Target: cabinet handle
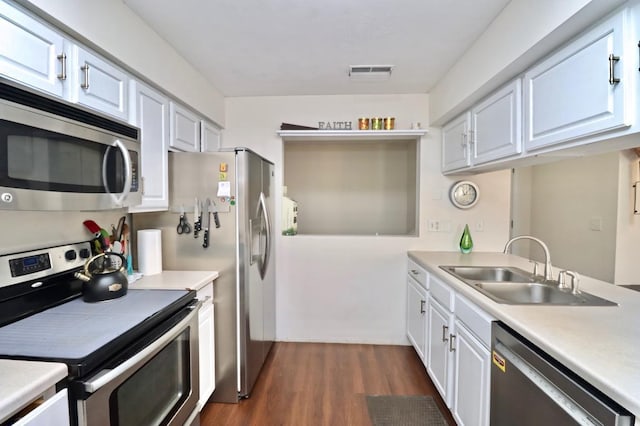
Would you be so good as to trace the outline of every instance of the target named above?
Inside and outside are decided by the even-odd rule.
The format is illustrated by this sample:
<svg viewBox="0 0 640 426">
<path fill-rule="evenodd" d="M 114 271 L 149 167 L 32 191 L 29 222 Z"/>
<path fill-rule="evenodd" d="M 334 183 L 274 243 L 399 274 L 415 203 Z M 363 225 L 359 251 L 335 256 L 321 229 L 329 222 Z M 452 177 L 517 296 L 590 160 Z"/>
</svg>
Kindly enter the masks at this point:
<svg viewBox="0 0 640 426">
<path fill-rule="evenodd" d="M 61 73 L 57 76 L 59 80 L 63 81 L 67 79 L 67 75 L 66 64 L 67 55 L 64 53 L 61 54 L 57 56 L 57 58 L 61 63 Z"/>
<path fill-rule="evenodd" d="M 450 335 L 449 346 L 449 350 L 450 352 L 454 352 L 456 350 L 454 346 L 453 348 L 454 340 L 456 337 L 455 335 L 451 334 Z"/>
<path fill-rule="evenodd" d="M 468 145 L 473 145 L 475 142 L 475 131 L 472 129 L 471 129 L 468 131 L 469 135 Z"/>
<path fill-rule="evenodd" d="M 444 325 L 442 327 L 442 341 L 445 342 L 449 339 L 446 337 L 448 329 L 448 326 Z"/>
<path fill-rule="evenodd" d="M 89 71 L 90 67 L 89 65 L 85 63 L 81 68 L 81 69 L 84 73 L 84 81 L 81 85 L 81 88 L 86 90 L 87 89 L 89 88 Z"/>
<path fill-rule="evenodd" d="M 426 312 L 425 309 L 425 305 L 426 301 L 425 300 L 421 300 L 420 305 L 420 313 L 423 314 Z"/>
<path fill-rule="evenodd" d="M 608 59 L 609 61 L 609 85 L 613 85 L 620 82 L 620 78 L 615 78 L 614 69 L 614 63 L 619 61 L 620 57 L 612 54 L 610 54 Z"/>
</svg>

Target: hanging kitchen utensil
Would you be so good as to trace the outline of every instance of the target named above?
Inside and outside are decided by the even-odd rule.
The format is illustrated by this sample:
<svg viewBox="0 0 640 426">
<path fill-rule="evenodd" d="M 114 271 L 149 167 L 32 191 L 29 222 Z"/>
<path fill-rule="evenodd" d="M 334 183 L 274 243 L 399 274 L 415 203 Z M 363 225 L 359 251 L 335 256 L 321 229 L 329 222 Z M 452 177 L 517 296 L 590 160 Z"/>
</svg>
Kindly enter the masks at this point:
<svg viewBox="0 0 640 426">
<path fill-rule="evenodd" d="M 212 206 L 213 211 L 213 215 L 215 226 L 216 228 L 220 228 L 220 223 L 217 208 L 216 202 L 212 200 L 213 208 Z"/>
<path fill-rule="evenodd" d="M 182 233 L 187 234 L 191 232 L 191 227 L 188 222 L 187 219 L 184 209 L 182 206 L 179 220 L 179 224 L 177 226 L 177 232 L 179 235 L 184 234 Z"/>
<path fill-rule="evenodd" d="M 198 238 L 199 234 L 200 233 L 198 232 L 202 230 L 202 224 L 203 206 L 201 202 L 200 201 L 199 203 L 197 198 L 195 199 L 194 216 L 194 238 Z"/>
<path fill-rule="evenodd" d="M 107 250 L 109 246 L 105 240 L 105 235 L 101 232 L 103 231 L 100 227 L 95 221 L 91 220 L 84 220 L 83 224 L 93 235 L 98 242 L 95 246 L 95 250 L 99 253 Z M 108 238 L 108 234 L 105 230 L 106 238 Z"/>
<path fill-rule="evenodd" d="M 125 274 L 127 265 L 126 259 L 121 254 L 110 252 L 96 255 L 87 261 L 82 272 L 76 272 L 73 276 L 83 281 L 82 290 L 82 294 L 84 302 L 96 302 L 113 299 L 123 296 L 127 293 L 128 285 L 127 275 Z"/>
<path fill-rule="evenodd" d="M 203 245 L 202 243 L 203 248 L 207 248 L 209 245 L 209 240 L 210 234 L 209 236 L 210 222 L 211 200 L 207 197 L 204 207 L 204 211 L 206 215 L 204 219 L 204 228 Z"/>
</svg>

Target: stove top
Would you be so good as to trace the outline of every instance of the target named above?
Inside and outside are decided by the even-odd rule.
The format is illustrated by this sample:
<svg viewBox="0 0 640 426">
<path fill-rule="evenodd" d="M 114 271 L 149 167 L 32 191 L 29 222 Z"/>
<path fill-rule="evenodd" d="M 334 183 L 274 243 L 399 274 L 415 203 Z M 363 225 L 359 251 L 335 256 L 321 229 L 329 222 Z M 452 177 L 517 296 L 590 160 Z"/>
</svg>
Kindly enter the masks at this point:
<svg viewBox="0 0 640 426">
<path fill-rule="evenodd" d="M 189 291 L 159 290 L 130 290 L 126 295 L 117 299 L 95 303 L 86 303 L 81 299 L 77 299 L 39 313 L 0 328 L 0 354 L 7 356 L 18 355 L 22 356 L 79 359 L 88 355 L 149 318 L 185 295 Z"/>
</svg>

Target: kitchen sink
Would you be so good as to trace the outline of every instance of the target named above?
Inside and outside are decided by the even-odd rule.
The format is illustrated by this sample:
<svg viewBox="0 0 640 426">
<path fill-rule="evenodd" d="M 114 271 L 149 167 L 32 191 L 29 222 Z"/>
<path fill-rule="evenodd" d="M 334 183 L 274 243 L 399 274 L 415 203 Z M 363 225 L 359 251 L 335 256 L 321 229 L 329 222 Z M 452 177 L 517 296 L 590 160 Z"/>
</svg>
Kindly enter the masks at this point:
<svg viewBox="0 0 640 426">
<path fill-rule="evenodd" d="M 530 273 L 518 268 L 512 267 L 475 266 L 441 266 L 442 269 L 463 280 L 502 282 L 534 282 L 534 276 Z"/>
<path fill-rule="evenodd" d="M 444 270 L 491 299 L 497 303 L 519 305 L 560 305 L 583 306 L 614 306 L 618 304 L 585 292 L 572 293 L 570 289 L 559 288 L 555 281 L 540 281 L 541 277 L 537 277 L 530 273 L 521 269 L 513 267 L 476 266 L 439 266 Z"/>
</svg>

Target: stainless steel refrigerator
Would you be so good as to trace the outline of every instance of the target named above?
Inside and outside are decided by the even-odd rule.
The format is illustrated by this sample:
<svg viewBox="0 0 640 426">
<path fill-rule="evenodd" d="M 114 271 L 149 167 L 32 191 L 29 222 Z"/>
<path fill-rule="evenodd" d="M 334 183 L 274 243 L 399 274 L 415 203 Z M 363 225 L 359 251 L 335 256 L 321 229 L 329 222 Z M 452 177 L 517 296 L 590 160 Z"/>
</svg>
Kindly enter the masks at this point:
<svg viewBox="0 0 640 426">
<path fill-rule="evenodd" d="M 232 151 L 213 153 L 169 153 L 169 180 L 170 204 L 168 212 L 134 214 L 132 220 L 134 230 L 154 228 L 162 230 L 163 270 L 217 270 L 220 274 L 214 285 L 215 369 L 216 388 L 211 399 L 216 402 L 234 402 L 249 395 L 275 338 L 275 265 L 272 238 L 274 203 L 274 164 L 247 149 L 239 148 Z M 182 210 L 191 229 L 189 233 L 178 234 L 177 230 Z M 196 238 L 195 207 L 203 213 L 201 229 Z M 203 247 L 206 233 L 209 247 Z M 207 217 L 210 217 L 210 227 L 206 229 Z M 206 208 L 207 198 L 211 201 L 210 208 Z"/>
</svg>

